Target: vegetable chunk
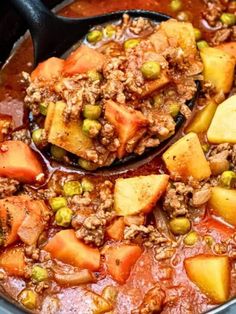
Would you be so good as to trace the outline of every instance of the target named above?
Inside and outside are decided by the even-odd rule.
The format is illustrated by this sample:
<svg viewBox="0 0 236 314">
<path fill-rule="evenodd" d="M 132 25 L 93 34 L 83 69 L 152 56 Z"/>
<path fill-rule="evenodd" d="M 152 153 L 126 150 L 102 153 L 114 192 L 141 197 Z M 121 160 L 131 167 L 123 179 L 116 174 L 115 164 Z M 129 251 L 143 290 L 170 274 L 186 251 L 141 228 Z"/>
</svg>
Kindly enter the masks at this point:
<svg viewBox="0 0 236 314">
<path fill-rule="evenodd" d="M 0 256 L 0 267 L 1 267 L 5 270 L 8 275 L 12 276 L 16 276 L 23 277 L 25 273 L 26 264 L 24 258 L 24 249 L 22 248 L 10 248 L 3 252 Z"/>
<path fill-rule="evenodd" d="M 47 82 L 47 83 L 53 80 L 54 79 L 58 78 L 61 74 L 64 64 L 64 60 L 59 58 L 53 57 L 52 57 L 39 64 L 36 68 L 31 74 L 31 78 L 33 81 L 37 79 Z"/>
<path fill-rule="evenodd" d="M 92 140 L 88 137 L 82 132 L 82 122 L 76 121 L 70 121 L 70 123 L 66 123 L 63 117 L 63 113 L 66 106 L 65 102 L 58 102 L 56 103 L 50 103 L 46 120 L 45 121 L 45 129 L 48 135 L 48 142 L 55 145 L 60 147 L 78 156 L 83 158 L 87 158 L 86 151 L 92 148 L 93 146 Z"/>
<path fill-rule="evenodd" d="M 169 179 L 168 175 L 150 175 L 146 176 L 142 176 L 124 179 L 120 178 L 116 180 L 114 194 L 114 204 L 115 210 L 118 215 L 123 216 L 135 215 L 141 213 L 147 213 L 151 211 L 154 206 L 166 189 Z"/>
<path fill-rule="evenodd" d="M 52 258 L 55 258 L 65 263 L 84 269 L 88 269 L 92 271 L 97 271 L 100 266 L 100 254 L 98 249 L 92 248 L 77 239 L 74 230 L 70 229 L 66 229 L 68 230 L 63 230 L 59 232 L 52 238 L 49 241 L 43 249 L 51 254 Z"/>
<path fill-rule="evenodd" d="M 226 52 L 232 56 L 236 59 L 236 42 L 227 42 L 229 43 L 224 43 L 218 46 L 217 47 L 217 48 Z"/>
<path fill-rule="evenodd" d="M 197 112 L 190 124 L 187 128 L 187 133 L 192 132 L 199 133 L 207 131 L 209 127 L 214 115 L 217 108 L 217 104 L 212 100 L 210 100 L 202 110 Z"/>
<path fill-rule="evenodd" d="M 182 179 L 186 179 L 190 176 L 194 177 L 195 179 L 200 180 L 207 178 L 211 175 L 211 171 L 208 163 L 203 152 L 200 142 L 196 134 L 191 132 L 180 139 L 169 148 L 163 155 L 163 159 L 165 163 L 167 168 L 172 176 L 181 177 Z"/>
<path fill-rule="evenodd" d="M 1 144 L 0 150 L 0 176 L 2 176 L 18 180 L 24 183 L 32 183 L 36 181 L 37 176 L 43 172 L 42 166 L 36 156 L 32 149 L 26 144 L 20 141 L 6 141 Z"/>
<path fill-rule="evenodd" d="M 26 204 L 29 198 L 28 198 L 24 196 L 15 196 L 0 200 L 0 217 L 2 240 L 4 246 L 7 246 L 13 243 L 19 239 L 17 232 L 23 221 L 25 217 L 26 209 Z"/>
<path fill-rule="evenodd" d="M 67 59 L 66 58 L 63 70 L 63 75 L 68 76 L 70 76 L 81 73 L 85 73 L 91 70 L 95 70 L 100 71 L 102 68 L 105 61 L 105 56 L 99 52 L 93 49 L 88 47 L 88 46 L 83 45 L 71 53 Z"/>
<path fill-rule="evenodd" d="M 230 92 L 233 82 L 234 77 L 235 59 L 230 54 L 219 49 L 210 47 L 202 48 L 200 53 L 204 66 L 203 76 L 204 74 L 204 80 L 212 83 L 215 87 L 217 92 L 222 92 L 226 93 Z"/>
<path fill-rule="evenodd" d="M 126 145 L 128 141 L 144 129 L 147 125 L 147 120 L 141 112 L 134 110 L 130 111 L 126 106 L 119 105 L 111 100 L 108 100 L 105 106 L 105 116 L 108 121 L 114 126 L 117 133 L 119 137 L 120 142 L 120 146 L 118 150 L 118 157 L 121 158 L 126 154 Z"/>
<path fill-rule="evenodd" d="M 107 248 L 105 248 L 105 262 L 109 273 L 114 279 L 115 280 L 120 283 L 125 283 L 129 276 L 132 268 L 140 256 L 141 256 L 142 252 L 141 248 L 137 245 L 120 244 L 116 246 L 111 246 Z"/>
<path fill-rule="evenodd" d="M 118 218 L 112 222 L 112 224 L 108 226 L 107 231 L 106 229 L 107 236 L 111 239 L 118 241 L 123 239 L 124 235 L 125 224 L 124 219 L 123 217 L 120 217 Z"/>
<path fill-rule="evenodd" d="M 232 143 L 236 143 L 236 122 L 235 124 L 236 118 L 236 95 L 234 95 L 229 98 L 219 105 L 214 116 L 207 133 L 208 140 L 213 143 L 226 143 L 224 142 Z"/>
<path fill-rule="evenodd" d="M 236 190 L 232 189 L 228 189 L 220 187 L 212 187 L 211 191 L 211 197 L 208 204 L 209 204 L 210 209 L 212 209 L 214 214 L 221 216 L 225 221 L 235 226 L 236 226 Z"/>
<path fill-rule="evenodd" d="M 220 303 L 225 302 L 229 298 L 230 280 L 230 265 L 229 260 L 227 256 L 200 255 L 185 259 L 184 263 L 187 274 L 191 281 L 193 281 L 200 289 L 204 293 L 211 298 L 213 302 Z"/>
</svg>

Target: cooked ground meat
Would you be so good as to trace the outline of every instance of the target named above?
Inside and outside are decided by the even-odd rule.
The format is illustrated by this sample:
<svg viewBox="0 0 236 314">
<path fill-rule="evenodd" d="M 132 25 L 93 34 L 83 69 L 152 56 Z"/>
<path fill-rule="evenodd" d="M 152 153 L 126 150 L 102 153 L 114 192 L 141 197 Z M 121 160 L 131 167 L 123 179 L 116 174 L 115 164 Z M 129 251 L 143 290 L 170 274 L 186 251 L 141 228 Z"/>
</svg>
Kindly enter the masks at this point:
<svg viewBox="0 0 236 314">
<path fill-rule="evenodd" d="M 208 161 L 209 159 L 211 169 L 213 170 L 213 174 L 217 175 L 222 173 L 222 172 L 231 168 L 234 170 L 236 169 L 236 146 L 235 144 L 223 143 L 224 144 L 215 145 L 211 146 L 211 147 L 207 155 Z"/>
<path fill-rule="evenodd" d="M 0 198 L 6 198 L 6 197 L 14 195 L 18 190 L 20 186 L 20 185 L 19 181 L 12 179 L 0 177 Z"/>
<path fill-rule="evenodd" d="M 162 243 L 165 243 L 169 240 L 151 225 L 147 226 L 141 225 L 136 225 L 132 224 L 131 226 L 126 226 L 125 228 L 124 235 L 124 239 L 126 240 L 130 240 L 134 241 L 134 240 L 138 241 L 142 241 L 145 246 L 150 247 L 158 245 Z"/>
<path fill-rule="evenodd" d="M 189 183 L 177 182 L 171 182 L 168 187 L 166 193 L 164 197 L 163 208 L 168 214 L 171 218 L 179 216 L 188 215 L 191 207 L 200 207 L 206 203 L 209 199 L 211 194 L 210 193 L 210 185 L 202 183 L 202 184 L 189 180 Z"/>
<path fill-rule="evenodd" d="M 11 136 L 12 136 L 12 140 L 22 141 L 23 142 L 27 144 L 28 145 L 30 145 L 31 141 L 31 135 L 29 130 L 27 129 L 20 129 L 22 130 L 15 131 L 13 132 Z"/>
<path fill-rule="evenodd" d="M 165 297 L 165 293 L 157 283 L 152 289 L 148 290 L 148 291 L 145 295 L 143 300 L 142 303 L 137 310 L 132 311 L 132 314 L 150 314 L 159 313 L 161 312 Z"/>
<path fill-rule="evenodd" d="M 216 46 L 228 40 L 230 37 L 232 33 L 232 30 L 229 28 L 224 28 L 222 29 L 221 29 L 215 32 L 214 36 L 212 37 L 211 42 L 214 46 Z"/>
<path fill-rule="evenodd" d="M 203 16 L 206 20 L 210 26 L 214 26 L 221 25 L 221 22 L 219 22 L 219 18 L 223 12 L 226 8 L 226 6 L 222 4 L 223 3 L 219 0 L 204 0 L 204 1 L 206 4 L 206 9 L 202 12 Z"/>
</svg>

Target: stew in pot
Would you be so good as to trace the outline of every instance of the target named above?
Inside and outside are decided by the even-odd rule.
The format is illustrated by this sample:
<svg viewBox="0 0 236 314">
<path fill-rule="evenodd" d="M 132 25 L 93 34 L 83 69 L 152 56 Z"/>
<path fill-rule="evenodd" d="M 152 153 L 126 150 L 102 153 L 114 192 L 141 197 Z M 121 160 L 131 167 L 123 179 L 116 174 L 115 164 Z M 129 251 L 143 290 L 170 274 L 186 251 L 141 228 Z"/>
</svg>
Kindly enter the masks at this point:
<svg viewBox="0 0 236 314">
<path fill-rule="evenodd" d="M 236 296 L 235 266 L 236 254 L 236 126 L 235 64 L 236 60 L 236 1 L 223 0 L 201 1 L 174 0 L 162 1 L 118 1 L 78 0 L 65 7 L 59 14 L 71 17 L 86 16 L 118 10 L 142 8 L 166 13 L 173 18 L 158 25 L 144 18 L 131 18 L 125 14 L 122 21 L 95 28 L 65 56 L 49 58 L 32 69 L 32 41 L 27 37 L 19 44 L 0 72 L 0 285 L 2 292 L 28 310 L 38 313 L 122 313 L 140 314 L 163 313 L 203 313 Z M 129 167 L 120 174 L 95 170 L 135 153 L 142 156 L 148 148 L 158 147 L 163 141 L 176 133 L 176 117 L 181 114 L 187 119 L 186 125 L 178 133 L 178 138 L 162 155 L 138 167 Z M 196 94 L 198 80 L 201 86 L 193 112 L 188 108 L 188 102 Z"/>
</svg>

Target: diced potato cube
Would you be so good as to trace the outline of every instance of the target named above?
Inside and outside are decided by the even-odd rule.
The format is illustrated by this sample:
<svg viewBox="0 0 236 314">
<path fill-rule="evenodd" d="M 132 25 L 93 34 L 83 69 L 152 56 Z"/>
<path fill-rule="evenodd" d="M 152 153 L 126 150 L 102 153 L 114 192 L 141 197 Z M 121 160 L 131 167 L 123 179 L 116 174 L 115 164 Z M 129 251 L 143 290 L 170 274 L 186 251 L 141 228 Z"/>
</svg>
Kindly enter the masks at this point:
<svg viewBox="0 0 236 314">
<path fill-rule="evenodd" d="M 211 197 L 209 201 L 209 205 L 210 209 L 212 209 L 214 214 L 221 216 L 225 221 L 235 226 L 236 226 L 236 190 L 232 189 L 228 189 L 220 187 L 212 187 Z"/>
<path fill-rule="evenodd" d="M 120 146 L 118 149 L 118 158 L 123 158 L 126 153 L 126 145 L 130 139 L 132 139 L 138 133 L 142 134 L 142 130 L 146 127 L 148 122 L 144 115 L 140 111 L 134 110 L 130 111 L 129 108 L 123 105 L 120 105 L 111 100 L 108 100 L 105 106 L 105 116 L 108 121 L 114 126 L 117 133 L 119 137 L 120 142 Z"/>
<path fill-rule="evenodd" d="M 169 148 L 163 155 L 163 159 L 165 163 L 167 168 L 173 177 L 179 177 L 183 179 L 187 179 L 191 176 L 198 180 L 202 180 L 207 178 L 211 175 L 211 171 L 208 163 L 206 159 L 199 140 L 197 135 L 191 132 L 180 139 Z"/>
<path fill-rule="evenodd" d="M 219 49 L 210 47 L 206 47 L 201 50 L 200 54 L 204 65 L 204 69 L 203 73 L 205 81 L 211 82 L 215 87 L 217 92 L 221 92 L 228 93 L 231 89 L 234 77 L 235 59 L 228 53 Z"/>
<path fill-rule="evenodd" d="M 146 213 L 150 212 L 166 189 L 169 179 L 168 175 L 150 175 L 146 176 L 142 176 L 124 179 L 122 178 L 117 179 L 115 185 L 114 198 L 114 202 L 115 210 L 118 215 L 123 216 L 135 215 L 141 213 Z"/>
<path fill-rule="evenodd" d="M 145 83 L 142 93 L 142 94 L 143 97 L 147 96 L 155 91 L 159 90 L 160 89 L 166 85 L 170 82 L 170 80 L 167 75 L 166 72 L 162 72 L 159 78 L 155 80 L 150 81 Z"/>
<path fill-rule="evenodd" d="M 66 104 L 60 101 L 54 104 L 50 104 L 49 107 L 45 124 L 45 129 L 48 135 L 48 142 L 55 145 L 60 147 L 78 156 L 83 158 L 87 158 L 86 151 L 93 148 L 93 143 L 91 139 L 85 135 L 82 131 L 82 122 L 78 121 L 70 121 L 70 123 L 67 123 L 64 121 L 63 114 Z"/>
<path fill-rule="evenodd" d="M 199 287 L 201 291 L 214 301 L 214 302 L 219 303 L 225 302 L 229 298 L 230 282 L 230 267 L 229 258 L 226 256 L 200 255 L 185 259 L 184 263 L 187 274 L 191 281 L 192 281 Z"/>
<path fill-rule="evenodd" d="M 212 100 L 210 100 L 202 110 L 197 112 L 190 124 L 188 126 L 186 130 L 187 133 L 192 132 L 199 133 L 207 131 L 214 115 L 217 108 L 217 104 Z"/>
<path fill-rule="evenodd" d="M 213 143 L 218 143 L 218 144 L 227 142 L 230 143 L 236 143 L 236 95 L 234 95 L 229 98 L 219 105 L 213 118 L 207 133 L 208 140 Z"/>
</svg>

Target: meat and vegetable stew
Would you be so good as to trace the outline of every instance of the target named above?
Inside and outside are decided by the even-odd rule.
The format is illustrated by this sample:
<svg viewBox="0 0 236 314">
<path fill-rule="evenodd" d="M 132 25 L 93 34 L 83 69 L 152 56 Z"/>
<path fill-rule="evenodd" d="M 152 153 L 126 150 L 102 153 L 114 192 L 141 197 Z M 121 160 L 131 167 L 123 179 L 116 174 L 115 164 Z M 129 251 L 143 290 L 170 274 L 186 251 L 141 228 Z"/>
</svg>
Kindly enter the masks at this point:
<svg viewBox="0 0 236 314">
<path fill-rule="evenodd" d="M 235 65 L 236 61 L 236 1 L 223 0 L 199 1 L 174 0 L 166 1 L 114 1 L 82 0 L 73 2 L 62 10 L 61 14 L 72 17 L 102 13 L 119 9 L 142 8 L 166 13 L 174 17 L 158 25 L 144 18 L 134 18 L 124 15 L 123 20 L 92 29 L 83 40 L 64 57 L 53 57 L 32 68 L 32 45 L 28 36 L 18 47 L 0 72 L 0 286 L 2 293 L 16 301 L 27 310 L 37 313 L 89 313 L 93 314 L 112 313 L 148 314 L 157 313 L 203 313 L 236 296 L 236 109 Z M 176 138 L 162 155 L 138 167 L 130 167 L 119 175 L 108 171 L 96 173 L 95 169 L 111 165 L 116 161 L 132 154 L 143 155 L 147 149 L 158 146 L 176 133 Z M 187 104 L 196 94 L 198 81 L 201 87 L 192 113 Z M 176 130 L 176 119 L 181 113 L 187 121 L 181 130 Z"/>
</svg>

